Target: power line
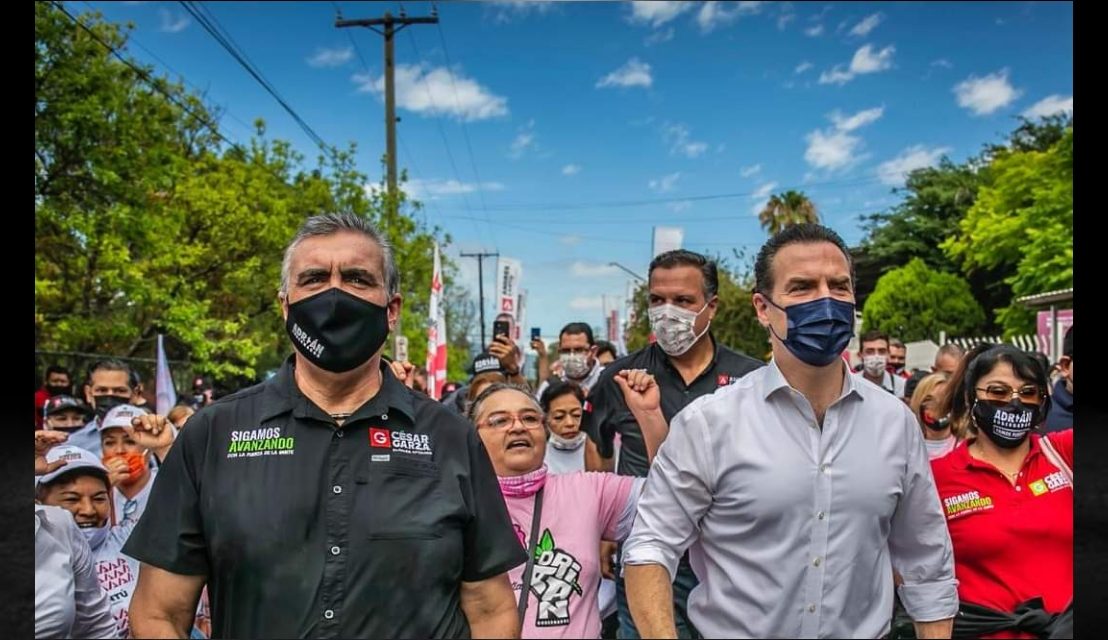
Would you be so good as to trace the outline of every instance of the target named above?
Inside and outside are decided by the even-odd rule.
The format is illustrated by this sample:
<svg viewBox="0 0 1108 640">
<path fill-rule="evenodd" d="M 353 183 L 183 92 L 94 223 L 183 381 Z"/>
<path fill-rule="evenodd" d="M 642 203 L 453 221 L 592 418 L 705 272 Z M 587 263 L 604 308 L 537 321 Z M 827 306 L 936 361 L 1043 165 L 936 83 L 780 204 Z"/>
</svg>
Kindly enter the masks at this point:
<svg viewBox="0 0 1108 640">
<path fill-rule="evenodd" d="M 492 235 L 494 246 L 497 245 L 494 228 L 488 217 L 488 208 L 485 201 L 483 185 L 477 168 L 464 116 L 460 121 L 467 150 L 476 181 L 476 187 L 484 212 L 490 235 Z M 440 22 L 436 24 L 442 45 L 452 89 L 457 107 L 461 112 L 461 104 L 454 79 L 453 66 L 450 57 L 443 30 Z M 433 11 L 437 14 L 438 10 L 436 2 L 432 2 Z"/>
<path fill-rule="evenodd" d="M 210 18 L 202 13 L 191 1 L 179 0 L 181 4 L 214 39 L 280 104 L 280 105 L 293 119 L 310 139 L 327 155 L 335 161 L 334 148 L 327 144 L 280 95 L 272 84 L 267 81 L 256 67 L 248 59 L 245 53 L 232 40 L 229 34 L 224 34 L 214 17 Z"/>
</svg>

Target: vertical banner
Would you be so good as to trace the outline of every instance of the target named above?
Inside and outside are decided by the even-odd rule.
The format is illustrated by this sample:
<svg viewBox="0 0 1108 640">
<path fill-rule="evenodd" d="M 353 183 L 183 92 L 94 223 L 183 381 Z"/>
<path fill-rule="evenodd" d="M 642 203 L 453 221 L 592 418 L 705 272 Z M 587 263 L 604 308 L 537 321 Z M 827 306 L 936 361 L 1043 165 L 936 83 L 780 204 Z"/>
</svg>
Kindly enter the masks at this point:
<svg viewBox="0 0 1108 640">
<path fill-rule="evenodd" d="M 444 291 L 439 246 L 435 243 L 433 251 L 433 272 L 429 310 L 428 342 L 426 363 L 428 395 L 437 400 L 441 398 L 442 389 L 446 381 L 447 372 L 447 336 L 446 332 Z"/>
<path fill-rule="evenodd" d="M 682 227 L 653 227 L 653 247 L 652 258 L 669 251 L 682 248 L 684 231 Z"/>
<path fill-rule="evenodd" d="M 518 295 L 515 328 L 513 339 L 519 344 L 524 336 L 522 327 L 526 322 L 526 308 L 525 306 L 527 293 L 526 289 L 521 288 Z"/>
<path fill-rule="evenodd" d="M 513 327 L 517 324 L 521 274 L 522 268 L 519 260 L 511 258 L 499 257 L 497 265 L 497 278 L 496 282 L 497 292 L 497 316 L 510 316 Z"/>
<path fill-rule="evenodd" d="M 172 407 L 176 405 L 177 399 L 164 348 L 163 335 L 159 334 L 157 338 L 156 370 L 155 379 L 156 402 L 155 407 L 157 415 L 166 416 Z"/>
</svg>

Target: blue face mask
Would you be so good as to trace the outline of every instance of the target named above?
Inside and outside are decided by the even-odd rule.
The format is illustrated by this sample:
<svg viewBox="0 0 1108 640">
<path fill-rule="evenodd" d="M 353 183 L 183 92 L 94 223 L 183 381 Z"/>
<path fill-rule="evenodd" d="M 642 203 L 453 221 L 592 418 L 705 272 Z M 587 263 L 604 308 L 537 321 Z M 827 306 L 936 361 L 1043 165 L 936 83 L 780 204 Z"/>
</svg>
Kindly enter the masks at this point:
<svg viewBox="0 0 1108 640">
<path fill-rule="evenodd" d="M 777 335 L 771 324 L 770 329 L 792 354 L 807 364 L 820 367 L 828 365 L 841 355 L 854 334 L 854 304 L 827 297 L 782 308 L 763 294 L 766 301 L 786 313 L 787 319 L 787 334 L 785 338 Z"/>
</svg>

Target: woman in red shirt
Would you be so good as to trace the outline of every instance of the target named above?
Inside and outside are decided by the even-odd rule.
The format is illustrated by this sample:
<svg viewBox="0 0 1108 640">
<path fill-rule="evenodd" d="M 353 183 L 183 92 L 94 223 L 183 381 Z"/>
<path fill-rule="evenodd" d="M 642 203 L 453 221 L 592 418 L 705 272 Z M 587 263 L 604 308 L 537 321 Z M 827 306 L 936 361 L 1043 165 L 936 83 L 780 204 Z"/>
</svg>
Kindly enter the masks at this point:
<svg viewBox="0 0 1108 640">
<path fill-rule="evenodd" d="M 1049 408 L 1048 375 L 1031 355 L 1010 345 L 982 345 L 968 353 L 949 383 L 936 413 L 943 416 L 948 410 L 959 436 L 966 438 L 949 454 L 931 463 L 953 544 L 961 610 L 955 621 L 955 637 L 969 635 L 988 638 L 1026 638 L 1045 637 L 1055 616 L 1069 607 L 1073 592 L 1073 501 L 1072 480 L 1073 444 L 1072 429 L 1041 436 L 1031 431 L 1043 423 Z"/>
</svg>

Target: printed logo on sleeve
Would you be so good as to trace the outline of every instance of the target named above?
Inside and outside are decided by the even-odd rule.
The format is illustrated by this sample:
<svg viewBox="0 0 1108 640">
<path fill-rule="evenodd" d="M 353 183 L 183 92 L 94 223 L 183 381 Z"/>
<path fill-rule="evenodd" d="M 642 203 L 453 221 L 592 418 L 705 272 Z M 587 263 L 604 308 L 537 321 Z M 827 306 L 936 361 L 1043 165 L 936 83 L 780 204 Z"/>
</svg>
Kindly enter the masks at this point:
<svg viewBox="0 0 1108 640">
<path fill-rule="evenodd" d="M 988 510 L 994 508 L 993 499 L 987 496 L 982 497 L 978 491 L 974 490 L 957 495 L 948 497 L 943 500 L 943 504 L 945 509 L 948 520 L 978 512 Z"/>
</svg>

